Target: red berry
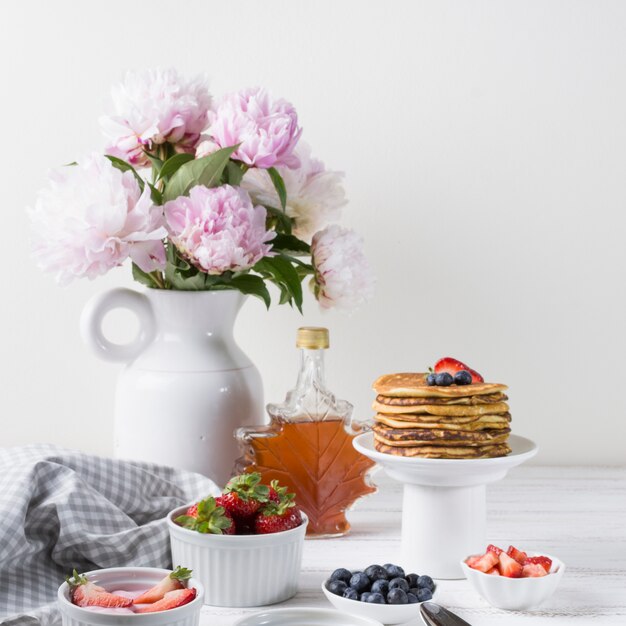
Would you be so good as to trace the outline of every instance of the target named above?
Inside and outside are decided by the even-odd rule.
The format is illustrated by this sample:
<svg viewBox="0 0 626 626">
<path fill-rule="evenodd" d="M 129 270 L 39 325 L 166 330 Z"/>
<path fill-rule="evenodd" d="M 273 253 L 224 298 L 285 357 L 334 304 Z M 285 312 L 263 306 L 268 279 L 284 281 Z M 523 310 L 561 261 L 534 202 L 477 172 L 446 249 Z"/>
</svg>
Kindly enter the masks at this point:
<svg viewBox="0 0 626 626">
<path fill-rule="evenodd" d="M 545 556 L 536 556 L 532 557 L 527 557 L 522 565 L 532 564 L 536 564 L 541 565 L 545 569 L 546 573 L 549 573 L 552 565 L 552 560 Z"/>
<path fill-rule="evenodd" d="M 258 511 L 262 503 L 257 500 L 252 499 L 244 500 L 237 492 L 230 492 L 216 498 L 217 503 L 221 506 L 234 518 L 248 518 L 254 516 Z"/>
<path fill-rule="evenodd" d="M 498 557 L 502 551 L 503 550 L 493 544 L 489 544 L 487 548 L 488 553 L 489 552 L 494 552 Z"/>
<path fill-rule="evenodd" d="M 499 556 L 499 568 L 501 575 L 506 577 L 517 578 L 522 576 L 522 566 L 516 561 L 506 553 L 502 552 Z"/>
<path fill-rule="evenodd" d="M 434 373 L 448 373 L 453 377 L 458 372 L 465 370 L 471 374 L 472 378 L 472 383 L 484 382 L 483 377 L 477 372 L 455 358 L 449 357 L 445 357 L 440 359 L 434 364 Z"/>
<path fill-rule="evenodd" d="M 70 596 L 72 603 L 81 607 L 86 607 L 91 606 L 107 608 L 126 608 L 133 604 L 134 600 L 108 592 L 103 588 L 90 581 L 85 576 L 79 575 L 75 569 L 72 577 L 66 579 L 71 591 Z"/>
<path fill-rule="evenodd" d="M 520 564 L 523 565 L 527 558 L 527 554 L 524 552 L 519 550 L 515 547 L 511 545 L 508 549 L 507 552 L 508 555 Z"/>
<path fill-rule="evenodd" d="M 198 514 L 198 503 L 191 505 L 187 510 L 185 514 L 188 516 L 197 518 Z"/>
<path fill-rule="evenodd" d="M 275 505 L 268 505 L 255 519 L 255 530 L 256 534 L 267 534 L 286 531 L 298 527 L 302 522 L 302 518 L 299 510 L 293 506 L 281 513 L 280 508 L 276 508 Z"/>
</svg>

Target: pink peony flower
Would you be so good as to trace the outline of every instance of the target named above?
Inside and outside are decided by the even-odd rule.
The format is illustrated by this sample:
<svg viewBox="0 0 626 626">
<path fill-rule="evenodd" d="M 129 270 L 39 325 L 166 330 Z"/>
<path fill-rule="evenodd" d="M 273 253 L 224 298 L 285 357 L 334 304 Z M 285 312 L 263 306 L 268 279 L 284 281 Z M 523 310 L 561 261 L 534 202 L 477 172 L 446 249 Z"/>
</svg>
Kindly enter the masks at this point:
<svg viewBox="0 0 626 626">
<path fill-rule="evenodd" d="M 294 220 L 293 231 L 296 236 L 308 242 L 315 233 L 329 223 L 337 221 L 340 217 L 341 209 L 346 203 L 345 192 L 342 185 L 343 173 L 327 170 L 322 162 L 311 157 L 310 146 L 301 142 L 295 152 L 300 162 L 300 167 L 293 169 L 282 167 L 278 169 L 285 183 L 287 194 L 286 214 Z M 266 171 L 255 168 L 248 170 L 241 184 L 250 194 L 254 202 L 276 208 L 280 208 L 280 202 L 271 179 Z"/>
<path fill-rule="evenodd" d="M 203 135 L 200 139 L 195 151 L 195 157 L 196 159 L 204 157 L 214 153 L 220 149 L 220 146 L 212 140 Z"/>
<path fill-rule="evenodd" d="M 335 307 L 346 310 L 354 309 L 373 297 L 374 279 L 372 271 L 364 254 L 362 238 L 351 230 L 342 228 L 337 225 L 331 225 L 314 235 L 311 246 L 313 263 L 315 270 L 314 291 L 321 307 L 326 309 Z"/>
<path fill-rule="evenodd" d="M 301 133 L 298 123 L 297 114 L 292 105 L 283 99 L 273 101 L 263 88 L 251 88 L 223 97 L 210 117 L 211 123 L 208 132 L 221 148 L 228 147 L 242 143 L 232 157 L 254 167 L 266 168 L 282 165 L 289 167 L 297 167 L 299 163 L 293 152 Z"/>
<path fill-rule="evenodd" d="M 165 255 L 163 239 L 167 235 L 161 209 L 151 203 L 149 186 L 142 192 L 132 172 L 121 172 L 104 156 L 94 153 L 82 160 L 76 166 L 67 166 L 51 173 L 48 186 L 40 191 L 34 208 L 29 213 L 34 232 L 33 243 L 34 255 L 40 269 L 54 273 L 59 283 L 66 284 L 76 278 L 86 277 L 92 279 L 123 263 L 129 256 L 146 273 L 165 267 Z"/>
<path fill-rule="evenodd" d="M 212 101 L 204 79 L 200 77 L 187 81 L 180 77 L 174 69 L 154 69 L 142 71 L 127 72 L 123 83 L 112 87 L 112 96 L 116 115 L 102 117 L 100 121 L 104 133 L 111 142 L 107 149 L 108 153 L 126 160 L 137 166 L 150 166 L 149 161 L 143 152 L 166 142 L 173 144 L 178 152 L 194 152 L 201 134 L 208 124 L 208 113 Z"/>
<path fill-rule="evenodd" d="M 254 206 L 247 192 L 241 188 L 225 185 L 215 188 L 209 188 L 199 185 L 192 188 L 188 197 L 182 196 L 165 204 L 164 211 L 171 238 L 182 255 L 191 263 L 203 271 L 215 275 L 221 274 L 229 270 L 238 271 L 250 268 L 259 260 L 270 253 L 271 245 L 266 244 L 275 237 L 275 232 L 266 230 L 266 209 L 261 206 Z"/>
</svg>

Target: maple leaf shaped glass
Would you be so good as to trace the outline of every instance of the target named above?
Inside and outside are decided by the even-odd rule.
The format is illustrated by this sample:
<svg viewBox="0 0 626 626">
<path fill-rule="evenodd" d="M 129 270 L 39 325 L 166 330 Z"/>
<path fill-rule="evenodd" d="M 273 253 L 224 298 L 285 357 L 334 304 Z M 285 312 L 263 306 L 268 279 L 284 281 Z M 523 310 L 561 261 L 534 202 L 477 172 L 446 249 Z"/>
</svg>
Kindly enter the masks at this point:
<svg viewBox="0 0 626 626">
<path fill-rule="evenodd" d="M 375 464 L 353 448 L 352 441 L 361 430 L 360 425 L 352 420 L 353 407 L 348 401 L 338 399 L 326 387 L 324 379 L 324 351 L 328 346 L 328 330 L 323 328 L 299 328 L 297 345 L 301 350 L 300 367 L 296 387 L 287 393 L 284 404 L 267 404 L 270 421 L 269 426 L 240 428 L 236 435 L 243 449 L 243 455 L 237 462 L 237 472 L 260 472 L 265 483 L 275 479 L 296 494 L 296 501 L 309 518 L 307 537 L 331 537 L 344 535 L 351 529 L 345 513 L 359 497 L 375 492 L 375 487 L 369 482 L 368 473 Z"/>
</svg>

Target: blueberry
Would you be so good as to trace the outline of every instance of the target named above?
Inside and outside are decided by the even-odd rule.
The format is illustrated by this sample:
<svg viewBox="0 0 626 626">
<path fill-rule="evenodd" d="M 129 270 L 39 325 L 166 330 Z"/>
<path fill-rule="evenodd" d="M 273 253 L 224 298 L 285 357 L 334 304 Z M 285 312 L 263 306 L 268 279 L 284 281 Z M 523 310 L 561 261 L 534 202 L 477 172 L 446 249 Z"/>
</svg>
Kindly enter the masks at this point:
<svg viewBox="0 0 626 626">
<path fill-rule="evenodd" d="M 408 601 L 409 604 L 414 603 L 418 603 L 419 601 L 416 595 L 414 594 L 409 592 L 407 595 Z"/>
<path fill-rule="evenodd" d="M 396 577 L 389 581 L 389 591 L 396 588 L 400 588 L 405 592 L 409 592 L 409 585 L 406 580 L 402 577 Z"/>
<path fill-rule="evenodd" d="M 417 596 L 418 594 L 419 589 L 417 587 L 413 587 L 409 589 L 409 594 L 413 594 L 413 595 Z"/>
<path fill-rule="evenodd" d="M 416 573 L 411 573 L 406 575 L 405 580 L 409 583 L 409 587 L 414 588 L 418 586 L 418 581 L 419 577 Z"/>
<path fill-rule="evenodd" d="M 362 572 L 355 572 L 350 579 L 350 583 L 349 586 L 353 588 L 360 593 L 369 589 L 371 584 L 370 580 L 366 574 Z"/>
<path fill-rule="evenodd" d="M 386 596 L 389 590 L 389 581 L 382 579 L 378 579 L 372 584 L 371 591 L 375 593 L 380 593 Z"/>
<path fill-rule="evenodd" d="M 426 379 L 428 387 L 429 386 L 435 386 L 436 384 L 436 375 L 433 373 L 429 373 Z"/>
<path fill-rule="evenodd" d="M 431 590 L 425 587 L 421 588 L 419 588 L 417 596 L 419 602 L 422 602 L 431 600 L 432 596 L 433 595 Z"/>
<path fill-rule="evenodd" d="M 345 582 L 341 580 L 334 580 L 327 583 L 327 590 L 336 595 L 342 596 L 347 588 L 347 586 Z"/>
<path fill-rule="evenodd" d="M 472 383 L 472 376 L 469 371 L 465 370 L 461 370 L 455 374 L 454 379 L 454 383 L 458 385 L 467 385 Z"/>
<path fill-rule="evenodd" d="M 361 594 L 360 599 L 361 602 L 367 602 L 369 597 L 372 594 L 369 592 L 365 592 Z"/>
<path fill-rule="evenodd" d="M 381 593 L 369 593 L 366 602 L 370 603 L 385 604 L 386 604 L 385 599 Z"/>
<path fill-rule="evenodd" d="M 452 375 L 446 372 L 436 374 L 436 386 L 449 386 L 453 383 L 453 379 Z"/>
<path fill-rule="evenodd" d="M 382 566 L 378 565 L 369 565 L 364 571 L 364 572 L 372 582 L 380 579 L 388 580 L 388 576 L 387 572 Z"/>
<path fill-rule="evenodd" d="M 431 577 L 426 575 L 423 575 L 418 578 L 417 586 L 420 588 L 427 588 L 434 592 L 435 587 L 435 583 Z"/>
<path fill-rule="evenodd" d="M 408 598 L 407 593 L 403 590 L 399 588 L 395 588 L 390 590 L 387 596 L 387 600 L 388 604 L 408 604 Z"/>
<path fill-rule="evenodd" d="M 350 587 L 347 587 L 343 593 L 343 597 L 348 599 L 355 600 L 359 601 L 359 593 L 354 589 Z"/>
<path fill-rule="evenodd" d="M 350 571 L 344 568 L 339 568 L 334 571 L 331 575 L 329 579 L 331 581 L 340 580 L 348 584 L 352 575 Z"/>
<path fill-rule="evenodd" d="M 388 572 L 389 578 L 404 577 L 405 573 L 402 567 L 392 564 L 383 564 L 383 568 Z"/>
</svg>

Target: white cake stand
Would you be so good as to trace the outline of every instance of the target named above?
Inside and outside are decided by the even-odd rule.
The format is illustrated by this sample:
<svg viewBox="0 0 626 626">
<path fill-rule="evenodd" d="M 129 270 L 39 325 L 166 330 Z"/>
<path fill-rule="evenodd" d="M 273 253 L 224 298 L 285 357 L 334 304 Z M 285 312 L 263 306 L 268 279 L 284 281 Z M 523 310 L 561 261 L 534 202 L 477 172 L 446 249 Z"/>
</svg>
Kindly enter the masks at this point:
<svg viewBox="0 0 626 626">
<path fill-rule="evenodd" d="M 513 452 L 503 457 L 469 460 L 410 458 L 378 452 L 374 447 L 373 433 L 364 433 L 353 440 L 354 448 L 381 465 L 390 476 L 404 484 L 402 527 L 402 565 L 413 571 L 441 579 L 455 579 L 464 578 L 460 563 L 465 556 L 484 552 L 487 543 L 486 530 L 486 485 L 504 478 L 510 469 L 533 457 L 539 449 L 531 440 L 511 434 L 508 442 Z"/>
</svg>

